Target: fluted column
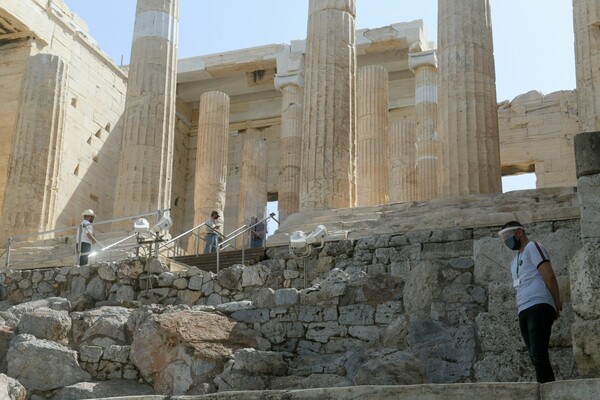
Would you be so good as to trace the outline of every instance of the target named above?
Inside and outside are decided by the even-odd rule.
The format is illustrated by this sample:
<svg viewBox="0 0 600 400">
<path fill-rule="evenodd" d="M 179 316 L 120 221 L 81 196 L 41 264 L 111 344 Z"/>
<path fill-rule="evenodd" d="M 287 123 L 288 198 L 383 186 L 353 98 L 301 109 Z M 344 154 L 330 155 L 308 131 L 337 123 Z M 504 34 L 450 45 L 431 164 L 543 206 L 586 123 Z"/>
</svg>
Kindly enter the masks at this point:
<svg viewBox="0 0 600 400">
<path fill-rule="evenodd" d="M 450 196 L 501 192 L 501 179 L 495 75 L 491 21 L 489 0 L 439 0 L 438 5 L 438 128 L 442 146 L 442 196 Z"/>
<path fill-rule="evenodd" d="M 415 123 L 412 121 L 395 121 L 390 124 L 389 129 L 388 147 L 390 164 L 390 170 L 389 174 L 390 182 L 390 203 L 414 201 L 416 188 L 415 181 Z"/>
<path fill-rule="evenodd" d="M 278 194 L 278 206 L 279 222 L 284 221 L 288 215 L 299 211 L 300 175 L 303 120 L 304 83 L 303 72 L 304 68 L 303 61 L 303 55 L 298 53 L 288 53 L 278 58 L 277 67 L 277 75 L 275 79 L 275 87 L 281 91 L 282 95 L 281 127 L 280 144 L 280 160 Z"/>
<path fill-rule="evenodd" d="M 227 94 L 216 91 L 204 92 L 200 97 L 199 106 L 198 129 L 194 192 L 194 226 L 201 224 L 209 218 L 213 210 L 219 211 L 222 216 L 225 208 L 229 128 L 230 99 Z"/>
<path fill-rule="evenodd" d="M 357 206 L 369 206 L 385 204 L 389 201 L 389 187 L 387 145 L 389 123 L 388 102 L 388 72 L 384 67 L 377 65 L 372 65 L 359 68 L 357 76 L 357 136 L 356 179 L 358 188 L 357 193 Z"/>
<path fill-rule="evenodd" d="M 268 163 L 267 144 L 265 140 L 259 139 L 245 140 L 242 150 L 241 159 L 241 168 L 240 191 L 238 202 L 238 227 L 244 224 L 249 225 L 253 216 L 261 220 L 265 217 L 268 187 L 267 183 L 268 169 Z M 247 239 L 248 236 L 240 237 L 236 245 L 241 245 L 242 240 Z"/>
<path fill-rule="evenodd" d="M 54 229 L 57 217 L 57 200 L 60 183 L 59 177 L 62 161 L 64 132 L 65 100 L 68 76 L 67 65 L 59 56 L 39 53 L 28 60 L 22 82 L 17 119 L 8 172 L 8 177 L 2 209 L 1 234 L 4 240 L 8 236 L 50 230 Z"/>
<path fill-rule="evenodd" d="M 573 0 L 573 14 L 575 41 L 576 69 L 576 79 L 578 102 L 578 112 L 580 132 L 594 132 L 600 130 L 600 38 L 597 33 L 600 28 L 600 0 Z"/>
<path fill-rule="evenodd" d="M 409 53 L 409 66 L 415 75 L 415 109 L 416 119 L 415 123 L 416 137 L 415 171 L 416 177 L 416 187 L 415 200 L 422 201 L 440 197 L 439 172 L 439 148 L 437 126 L 437 58 L 434 50 L 416 53 Z"/>
<path fill-rule="evenodd" d="M 301 176 L 300 210 L 351 207 L 355 202 L 355 183 L 354 179 L 355 167 L 355 100 L 356 60 L 355 37 L 355 0 L 309 0 L 309 9 L 305 64 L 306 68 L 306 85 L 305 89 Z"/>
<path fill-rule="evenodd" d="M 138 0 L 137 4 L 125 107 L 122 151 L 116 185 L 115 208 L 115 215 L 130 215 L 170 207 L 172 179 L 176 88 L 176 61 L 179 0 Z"/>
</svg>

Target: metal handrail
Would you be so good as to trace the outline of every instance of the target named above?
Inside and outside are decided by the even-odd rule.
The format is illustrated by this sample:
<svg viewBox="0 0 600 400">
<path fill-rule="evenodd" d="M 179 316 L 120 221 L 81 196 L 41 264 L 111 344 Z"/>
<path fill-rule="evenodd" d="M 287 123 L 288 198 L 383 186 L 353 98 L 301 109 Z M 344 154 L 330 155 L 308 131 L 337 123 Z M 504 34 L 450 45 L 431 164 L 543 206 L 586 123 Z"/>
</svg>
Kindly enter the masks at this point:
<svg viewBox="0 0 600 400">
<path fill-rule="evenodd" d="M 182 237 L 187 235 L 200 228 L 201 227 L 206 225 L 206 222 L 203 223 L 182 233 L 174 238 L 171 239 L 159 247 L 159 249 L 165 247 L 170 244 L 176 241 Z"/>
<path fill-rule="evenodd" d="M 6 257 L 5 266 L 7 269 L 10 265 L 10 261 L 12 250 L 12 246 L 15 241 L 27 238 L 52 234 L 79 229 L 80 225 L 79 223 L 78 225 L 51 230 L 12 236 L 7 239 Z M 135 215 L 107 220 L 93 223 L 92 226 L 97 226 L 117 222 L 134 219 L 157 214 L 159 219 L 162 214 L 167 211 L 170 211 L 170 208 L 155 210 Z M 81 253 L 79 246 L 76 246 L 77 255 L 77 264 Z"/>
<path fill-rule="evenodd" d="M 275 217 L 275 213 L 270 213 L 269 216 L 260 221 L 258 221 L 254 224 L 249 226 L 243 225 L 232 232 L 232 234 L 228 235 L 227 239 L 221 243 L 217 247 L 217 273 L 221 272 L 220 271 L 220 248 L 224 246 L 227 243 L 233 240 L 249 231 L 260 223 L 264 223 L 270 219 L 272 219 L 279 224 L 279 221 Z M 242 246 L 242 264 L 244 263 L 245 255 L 245 246 Z"/>
</svg>

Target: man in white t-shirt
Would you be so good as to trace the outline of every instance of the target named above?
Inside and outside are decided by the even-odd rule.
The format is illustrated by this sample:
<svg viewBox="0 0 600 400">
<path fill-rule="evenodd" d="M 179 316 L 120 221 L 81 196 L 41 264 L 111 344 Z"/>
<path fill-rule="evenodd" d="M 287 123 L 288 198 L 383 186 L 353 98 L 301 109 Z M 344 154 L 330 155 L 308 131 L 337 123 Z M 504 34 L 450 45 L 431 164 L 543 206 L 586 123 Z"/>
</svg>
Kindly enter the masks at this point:
<svg viewBox="0 0 600 400">
<path fill-rule="evenodd" d="M 78 251 L 80 255 L 79 262 L 79 266 L 88 265 L 88 257 L 91 252 L 92 244 L 96 244 L 96 240 L 93 234 L 93 226 L 92 224 L 95 218 L 95 214 L 93 210 L 87 208 L 82 214 L 83 220 L 78 228 L 77 235 L 77 239 Z"/>
<path fill-rule="evenodd" d="M 511 221 L 504 225 L 499 233 L 507 247 L 513 250 L 518 251 L 511 264 L 511 273 L 516 294 L 520 329 L 536 373 L 536 378 L 539 383 L 543 383 L 556 380 L 550 363 L 548 350 L 552 324 L 560 315 L 562 308 L 557 280 L 552 267 L 548 253 L 543 246 L 536 242 L 528 240 L 523 227 L 518 221 Z"/>
<path fill-rule="evenodd" d="M 206 227 L 205 246 L 204 253 L 206 254 L 216 252 L 218 244 L 218 235 L 220 232 L 221 224 L 217 221 L 220 217 L 218 211 L 212 211 L 211 216 L 206 222 Z"/>
</svg>

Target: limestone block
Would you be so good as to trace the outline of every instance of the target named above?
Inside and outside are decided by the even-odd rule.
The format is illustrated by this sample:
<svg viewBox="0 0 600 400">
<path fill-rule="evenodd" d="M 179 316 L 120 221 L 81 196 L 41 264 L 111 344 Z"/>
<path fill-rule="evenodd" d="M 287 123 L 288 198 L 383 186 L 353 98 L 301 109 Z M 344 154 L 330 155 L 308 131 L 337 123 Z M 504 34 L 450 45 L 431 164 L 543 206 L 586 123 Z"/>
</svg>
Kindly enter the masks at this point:
<svg viewBox="0 0 600 400">
<path fill-rule="evenodd" d="M 372 325 L 374 322 L 373 316 L 374 314 L 374 309 L 371 305 L 361 304 L 355 304 L 357 305 L 341 306 L 339 309 L 340 314 L 339 319 L 340 324 L 347 325 Z"/>
<path fill-rule="evenodd" d="M 583 377 L 597 377 L 600 373 L 600 335 L 597 334 L 600 332 L 600 320 L 597 319 L 593 320 L 577 320 L 572 327 L 573 353 L 579 371 Z"/>
<path fill-rule="evenodd" d="M 535 380 L 535 376 L 528 353 L 524 349 L 520 351 L 487 352 L 474 364 L 474 375 L 478 382 L 533 382 L 526 384 L 532 387 L 538 387 L 538 383 L 533 383 Z M 532 400 L 540 397 L 536 396 L 531 397 Z M 521 338 L 516 336 L 515 341 Z"/>
<path fill-rule="evenodd" d="M 581 208 L 581 236 L 582 240 L 598 240 L 600 237 L 600 174 L 592 175 L 580 177 L 577 182 L 578 190 L 578 196 L 580 200 Z"/>
<path fill-rule="evenodd" d="M 185 394 L 192 384 L 210 383 L 218 373 L 222 371 L 226 361 L 237 349 L 256 346 L 256 341 L 242 334 L 237 324 L 226 317 L 202 312 L 183 311 L 169 314 L 149 316 L 143 321 L 135 333 L 131 346 L 131 360 L 139 369 L 141 374 L 148 380 L 154 382 L 156 392 L 167 394 Z M 166 347 L 163 342 L 168 339 L 172 345 Z M 145 350 L 149 348 L 156 349 L 150 354 Z"/>
<path fill-rule="evenodd" d="M 331 337 L 342 337 L 347 335 L 348 328 L 337 323 L 333 321 L 329 321 L 327 322 L 317 322 L 308 324 L 308 328 L 306 334 L 306 339 L 315 341 L 321 343 L 327 343 Z"/>
<path fill-rule="evenodd" d="M 409 328 L 408 337 L 409 348 L 425 363 L 426 382 L 444 383 L 461 381 L 470 375 L 470 369 L 475 359 L 475 331 L 472 326 L 466 325 L 456 328 L 448 326 L 439 321 L 427 317 L 419 319 L 415 319 Z"/>
<path fill-rule="evenodd" d="M 474 280 L 476 284 L 486 286 L 491 283 L 511 282 L 510 268 L 510 264 L 515 252 L 511 252 L 498 237 L 485 237 L 474 241 L 473 248 L 473 259 L 475 263 L 474 272 Z"/>
<path fill-rule="evenodd" d="M 547 400 L 585 400 L 597 397 L 600 392 L 600 379 L 578 379 L 576 380 L 569 380 L 557 382 L 551 382 L 541 385 L 540 386 L 540 394 L 542 399 Z"/>
<path fill-rule="evenodd" d="M 433 301 L 438 297 L 441 292 L 440 282 L 438 277 L 442 265 L 434 261 L 423 261 L 415 268 L 410 272 L 405 285 L 403 297 L 406 313 L 412 316 L 421 316 L 428 315 Z"/>
<path fill-rule="evenodd" d="M 0 398 L 8 400 L 25 400 L 27 397 L 27 391 L 25 387 L 15 379 L 6 375 L 2 373 L 0 376 Z"/>
<path fill-rule="evenodd" d="M 71 319 L 66 311 L 58 311 L 47 308 L 39 308 L 22 316 L 19 323 L 18 330 L 20 334 L 30 334 L 40 339 L 45 339 L 60 342 L 67 337 L 71 329 Z"/>
<path fill-rule="evenodd" d="M 380 338 L 381 328 L 377 326 L 348 326 L 348 334 L 350 337 L 354 337 L 364 341 L 373 343 L 378 342 Z"/>
<path fill-rule="evenodd" d="M 500 351 L 516 352 L 522 350 L 524 345 L 522 341 L 516 310 L 513 314 L 507 312 L 500 314 L 498 312 L 492 313 L 482 313 L 476 317 L 477 335 L 482 351 L 496 353 Z"/>
<path fill-rule="evenodd" d="M 278 306 L 288 306 L 297 304 L 299 296 L 297 291 L 294 287 L 289 289 L 280 289 L 274 292 L 275 298 L 275 304 Z"/>
<path fill-rule="evenodd" d="M 80 367 L 77 361 L 77 352 L 54 342 L 42 339 L 37 339 L 33 336 L 24 334 L 18 336 L 12 341 L 7 355 L 8 363 L 8 374 L 18 380 L 26 387 L 34 390 L 47 391 L 79 382 L 91 380 L 91 376 Z M 36 363 L 31 363 L 30 359 L 35 359 Z M 55 367 L 60 364 L 60 368 Z"/>
<path fill-rule="evenodd" d="M 422 254 L 423 259 L 457 258 L 468 257 L 473 254 L 473 240 L 465 240 L 461 241 L 440 243 L 432 243 L 424 244 Z"/>
<path fill-rule="evenodd" d="M 398 301 L 391 301 L 382 303 L 377 306 L 375 314 L 375 323 L 380 324 L 388 324 L 392 322 L 396 317 L 403 309 L 402 302 Z"/>
<path fill-rule="evenodd" d="M 409 385 L 420 384 L 425 381 L 424 364 L 415 355 L 408 352 L 396 352 L 377 358 L 374 357 L 361 365 L 359 367 L 353 378 L 354 385 Z"/>
<path fill-rule="evenodd" d="M 577 178 L 589 175 L 595 175 L 600 173 L 600 132 L 587 132 L 585 133 L 581 133 L 575 136 L 574 141 L 574 146 L 576 166 Z"/>
<path fill-rule="evenodd" d="M 569 270 L 569 274 L 571 282 L 571 296 L 574 312 L 580 317 L 586 320 L 595 320 L 600 318 L 600 272 L 597 267 L 600 263 L 600 244 L 596 243 L 586 243 L 577 253 L 570 263 Z"/>
<path fill-rule="evenodd" d="M 255 286 L 262 286 L 271 272 L 271 270 L 261 264 L 257 264 L 244 268 L 242 272 L 242 280 L 241 285 L 242 287 Z"/>
</svg>

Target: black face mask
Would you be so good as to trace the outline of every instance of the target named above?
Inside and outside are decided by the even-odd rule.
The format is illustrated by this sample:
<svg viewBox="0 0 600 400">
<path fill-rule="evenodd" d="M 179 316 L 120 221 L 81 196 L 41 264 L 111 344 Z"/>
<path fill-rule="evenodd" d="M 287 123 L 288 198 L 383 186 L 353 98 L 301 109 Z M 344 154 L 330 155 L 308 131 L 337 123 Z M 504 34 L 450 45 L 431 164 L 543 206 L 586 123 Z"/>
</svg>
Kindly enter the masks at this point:
<svg viewBox="0 0 600 400">
<path fill-rule="evenodd" d="M 510 236 L 512 237 L 507 238 L 504 242 L 507 247 L 512 250 L 517 250 L 519 249 L 521 245 L 521 241 L 514 236 Z"/>
</svg>

